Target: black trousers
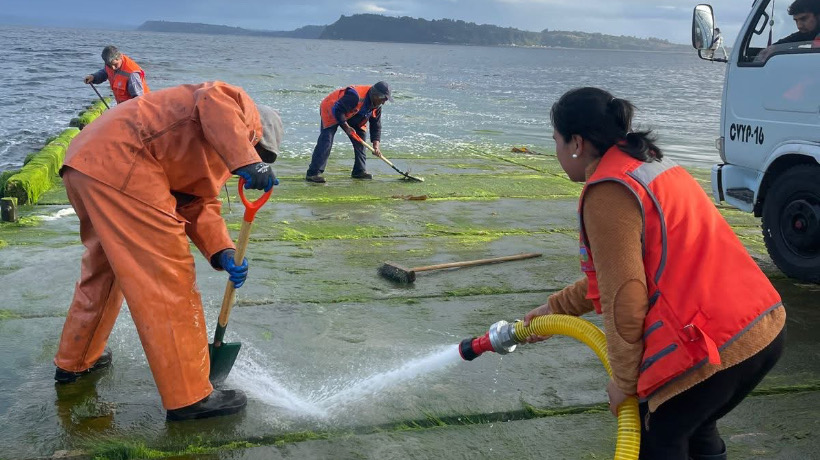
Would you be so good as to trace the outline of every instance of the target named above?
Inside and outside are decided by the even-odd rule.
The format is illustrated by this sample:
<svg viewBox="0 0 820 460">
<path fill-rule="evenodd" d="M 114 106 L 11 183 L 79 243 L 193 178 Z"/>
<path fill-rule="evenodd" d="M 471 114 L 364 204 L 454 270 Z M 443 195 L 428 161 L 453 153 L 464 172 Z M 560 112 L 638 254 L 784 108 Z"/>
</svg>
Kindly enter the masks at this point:
<svg viewBox="0 0 820 460">
<path fill-rule="evenodd" d="M 321 129 L 320 134 L 313 152 L 311 162 L 305 176 L 313 176 L 323 173 L 330 155 L 335 134 L 339 125 L 334 125 L 327 128 Z M 366 172 L 366 155 L 364 151 L 364 145 L 358 142 L 351 140 L 354 150 L 354 164 L 351 175 L 356 175 Z M 364 138 L 366 134 L 365 130 L 358 128 L 353 128 L 360 137 Z"/>
<path fill-rule="evenodd" d="M 718 432 L 716 422 L 736 407 L 757 385 L 772 368 L 781 356 L 785 341 L 785 327 L 770 344 L 755 355 L 739 364 L 719 372 L 702 382 L 667 401 L 647 417 L 648 411 L 648 403 L 641 403 L 639 407 L 642 422 L 640 460 L 678 460 L 720 458 L 725 458 L 725 445 Z"/>
</svg>

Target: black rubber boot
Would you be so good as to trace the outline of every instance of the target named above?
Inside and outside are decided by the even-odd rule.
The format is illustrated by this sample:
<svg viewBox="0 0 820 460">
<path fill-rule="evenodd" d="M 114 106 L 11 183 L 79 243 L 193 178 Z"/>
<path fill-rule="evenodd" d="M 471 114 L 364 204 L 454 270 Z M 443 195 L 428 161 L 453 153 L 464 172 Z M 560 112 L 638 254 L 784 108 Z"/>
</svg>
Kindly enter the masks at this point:
<svg viewBox="0 0 820 460">
<path fill-rule="evenodd" d="M 728 454 L 726 448 L 724 444 L 723 452 L 718 454 L 702 455 L 690 455 L 691 460 L 728 460 Z"/>
<path fill-rule="evenodd" d="M 71 383 L 75 381 L 80 377 L 87 374 L 109 367 L 112 361 L 112 352 L 107 346 L 98 360 L 88 369 L 78 372 L 67 371 L 60 368 L 56 368 L 55 377 L 55 381 L 58 383 Z"/>
<path fill-rule="evenodd" d="M 369 180 L 373 178 L 372 174 L 371 174 L 366 171 L 363 172 L 355 173 L 350 174 L 352 178 L 357 179 Z"/>
<path fill-rule="evenodd" d="M 211 417 L 227 415 L 236 413 L 243 409 L 247 403 L 247 399 L 244 393 L 238 390 L 224 390 L 214 389 L 210 395 L 196 403 L 179 409 L 168 410 L 166 417 L 168 421 L 176 421 L 207 418 Z"/>
</svg>

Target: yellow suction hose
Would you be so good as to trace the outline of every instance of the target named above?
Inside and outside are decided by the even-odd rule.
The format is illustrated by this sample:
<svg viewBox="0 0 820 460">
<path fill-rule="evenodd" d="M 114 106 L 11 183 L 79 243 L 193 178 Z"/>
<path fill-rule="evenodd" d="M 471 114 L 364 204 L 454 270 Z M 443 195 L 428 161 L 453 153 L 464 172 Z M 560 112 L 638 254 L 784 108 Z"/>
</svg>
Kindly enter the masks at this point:
<svg viewBox="0 0 820 460">
<path fill-rule="evenodd" d="M 517 344 L 522 344 L 531 335 L 564 335 L 572 337 L 584 343 L 594 351 L 611 377 L 612 371 L 607 357 L 605 334 L 596 326 L 588 321 L 574 316 L 553 314 L 533 318 L 526 328 L 520 320 L 512 324 L 502 321 L 491 326 L 490 330 L 484 337 L 464 340 L 460 346 L 460 353 L 465 360 L 471 360 L 486 351 L 493 351 L 503 354 L 514 350 Z M 614 460 L 632 460 L 638 458 L 640 449 L 640 418 L 637 398 L 629 396 L 618 408 L 618 427 L 616 448 Z"/>
<path fill-rule="evenodd" d="M 531 321 L 529 326 L 525 327 L 521 321 L 513 323 L 515 334 L 517 341 L 522 342 L 530 335 L 564 335 L 572 337 L 582 342 L 592 349 L 606 369 L 607 373 L 611 378 L 612 372 L 608 359 L 606 349 L 606 339 L 603 331 L 588 321 L 574 316 L 553 314 L 536 317 Z M 616 450 L 614 458 L 618 460 L 637 459 L 639 455 L 640 443 L 640 418 L 637 398 L 629 396 L 618 408 L 618 424 Z"/>
</svg>

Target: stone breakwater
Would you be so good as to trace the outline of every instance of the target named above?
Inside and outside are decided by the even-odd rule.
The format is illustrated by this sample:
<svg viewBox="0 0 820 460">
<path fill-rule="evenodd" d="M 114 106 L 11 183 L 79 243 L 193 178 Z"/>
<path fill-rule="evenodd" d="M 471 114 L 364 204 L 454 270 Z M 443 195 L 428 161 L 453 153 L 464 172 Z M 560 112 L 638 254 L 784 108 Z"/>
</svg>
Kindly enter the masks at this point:
<svg viewBox="0 0 820 460">
<path fill-rule="evenodd" d="M 106 109 L 106 104 L 101 100 L 95 102 L 82 111 L 78 116 L 69 122 L 70 127 L 64 130 L 58 135 L 47 140 L 45 146 L 38 151 L 27 156 L 21 169 L 0 172 L 0 198 L 10 198 L 14 205 L 36 204 L 43 194 L 60 181 L 58 173 L 63 163 L 67 149 L 72 139 L 86 126 L 102 114 Z"/>
</svg>

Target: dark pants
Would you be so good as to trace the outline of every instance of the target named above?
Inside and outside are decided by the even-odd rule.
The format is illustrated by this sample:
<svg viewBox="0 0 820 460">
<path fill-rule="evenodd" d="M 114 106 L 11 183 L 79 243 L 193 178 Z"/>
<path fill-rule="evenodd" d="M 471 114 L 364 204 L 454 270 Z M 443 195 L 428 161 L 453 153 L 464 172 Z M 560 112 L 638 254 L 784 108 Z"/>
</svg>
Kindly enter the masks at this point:
<svg viewBox="0 0 820 460">
<path fill-rule="evenodd" d="M 722 458 L 725 447 L 716 426 L 716 422 L 736 407 L 756 386 L 778 361 L 785 343 L 785 328 L 769 345 L 752 357 L 737 365 L 716 373 L 706 380 L 665 402 L 647 418 L 648 403 L 640 403 L 640 413 L 642 421 L 640 459 L 645 460 L 653 459 L 676 460 Z"/>
<path fill-rule="evenodd" d="M 311 162 L 306 174 L 308 176 L 312 176 L 323 173 L 330 155 L 334 137 L 339 125 L 334 125 L 327 128 L 321 129 L 320 134 L 313 152 Z M 360 174 L 366 172 L 366 157 L 363 144 L 351 140 L 354 150 L 355 157 L 352 175 Z M 362 128 L 354 128 L 358 135 L 364 139 L 366 133 Z"/>
</svg>

